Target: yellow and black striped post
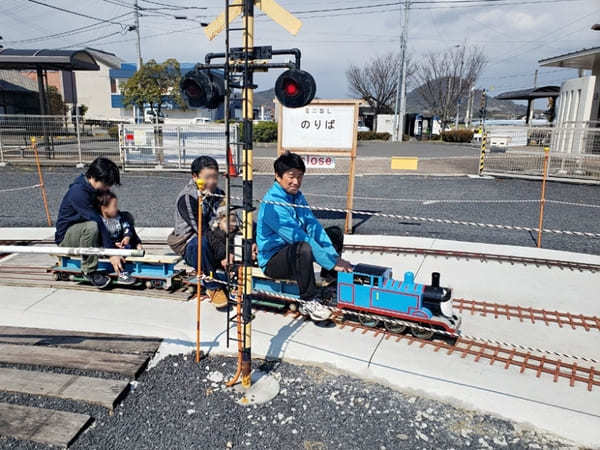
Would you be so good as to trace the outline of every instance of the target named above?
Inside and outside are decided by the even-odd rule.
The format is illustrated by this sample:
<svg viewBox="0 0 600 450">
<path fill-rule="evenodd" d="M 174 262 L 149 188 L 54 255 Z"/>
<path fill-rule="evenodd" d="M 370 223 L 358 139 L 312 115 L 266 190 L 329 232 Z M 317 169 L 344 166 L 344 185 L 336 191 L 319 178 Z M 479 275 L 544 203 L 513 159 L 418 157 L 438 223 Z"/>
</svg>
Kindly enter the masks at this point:
<svg viewBox="0 0 600 450">
<path fill-rule="evenodd" d="M 478 172 L 479 176 L 481 176 L 483 172 L 484 168 L 485 155 L 486 151 L 487 141 L 487 133 L 486 131 L 482 129 L 481 142 L 481 149 L 479 166 L 479 170 Z"/>
<path fill-rule="evenodd" d="M 242 21 L 244 26 L 243 37 L 245 54 L 242 99 L 242 109 L 244 137 L 243 142 L 243 244 L 242 253 L 243 265 L 242 290 L 243 294 L 242 313 L 243 330 L 241 364 L 242 387 L 248 388 L 251 384 L 251 336 L 252 306 L 251 302 L 252 280 L 252 250 L 253 228 L 253 120 L 253 71 L 249 66 L 249 57 L 254 45 L 254 0 L 244 0 Z"/>
</svg>

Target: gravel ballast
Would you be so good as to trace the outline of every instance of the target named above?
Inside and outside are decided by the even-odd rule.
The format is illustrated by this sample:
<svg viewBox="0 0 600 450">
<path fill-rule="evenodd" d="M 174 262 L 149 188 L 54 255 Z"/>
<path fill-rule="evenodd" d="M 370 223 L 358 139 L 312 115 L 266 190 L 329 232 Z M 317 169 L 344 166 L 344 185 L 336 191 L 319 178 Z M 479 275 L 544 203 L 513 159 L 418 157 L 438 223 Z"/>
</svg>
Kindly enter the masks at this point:
<svg viewBox="0 0 600 450">
<path fill-rule="evenodd" d="M 410 393 L 398 392 L 387 387 L 340 374 L 332 374 L 316 367 L 274 362 L 263 363 L 261 367 L 280 380 L 280 394 L 268 404 L 247 407 L 236 404 L 238 395 L 225 388 L 224 383 L 235 371 L 235 358 L 212 356 L 196 364 L 191 354 L 167 357 L 141 376 L 112 416 L 102 408 L 62 400 L 10 394 L 0 394 L 0 401 L 91 414 L 96 420 L 78 439 L 71 448 L 80 449 L 176 449 L 191 448 L 214 449 L 242 448 L 259 449 L 378 449 L 416 448 L 425 449 L 456 448 L 554 448 L 568 446 L 566 442 L 541 432 L 523 428 L 509 421 Z M 0 437 L 0 449 L 46 449 L 43 445 Z M 260 367 L 260 361 L 254 361 L 254 367 Z"/>
</svg>

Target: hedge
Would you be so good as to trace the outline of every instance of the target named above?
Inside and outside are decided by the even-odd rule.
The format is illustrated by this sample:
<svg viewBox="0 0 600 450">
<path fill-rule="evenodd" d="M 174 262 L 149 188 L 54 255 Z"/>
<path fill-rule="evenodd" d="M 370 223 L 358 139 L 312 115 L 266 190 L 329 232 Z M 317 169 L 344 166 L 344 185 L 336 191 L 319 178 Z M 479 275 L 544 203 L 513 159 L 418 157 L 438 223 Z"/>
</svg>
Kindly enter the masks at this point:
<svg viewBox="0 0 600 450">
<path fill-rule="evenodd" d="M 442 140 L 446 142 L 457 142 L 462 143 L 471 142 L 474 133 L 473 130 L 467 129 L 459 129 L 455 130 L 443 131 L 441 135 Z"/>
<path fill-rule="evenodd" d="M 358 140 L 388 140 L 391 138 L 391 134 L 386 132 L 379 133 L 371 131 L 367 131 L 365 132 L 358 132 Z"/>
</svg>

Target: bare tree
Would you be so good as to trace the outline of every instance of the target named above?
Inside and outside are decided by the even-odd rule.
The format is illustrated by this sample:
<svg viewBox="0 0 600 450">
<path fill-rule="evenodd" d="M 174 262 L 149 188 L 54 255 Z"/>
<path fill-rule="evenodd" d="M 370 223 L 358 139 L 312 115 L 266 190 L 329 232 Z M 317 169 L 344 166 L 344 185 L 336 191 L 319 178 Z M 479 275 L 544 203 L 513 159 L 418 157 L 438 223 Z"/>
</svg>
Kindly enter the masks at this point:
<svg viewBox="0 0 600 450">
<path fill-rule="evenodd" d="M 482 50 L 478 47 L 465 44 L 448 48 L 440 52 L 428 52 L 421 59 L 416 71 L 416 78 L 419 85 L 417 92 L 423 100 L 428 110 L 441 118 L 444 128 L 456 112 L 456 106 L 459 99 L 465 99 L 487 63 L 487 59 Z"/>
<path fill-rule="evenodd" d="M 349 86 L 350 94 L 364 100 L 373 108 L 374 114 L 388 113 L 393 112 L 397 81 L 398 74 L 401 70 L 401 59 L 399 54 L 391 53 L 383 55 L 375 56 L 362 67 L 352 64 L 346 71 L 346 76 Z M 415 70 L 409 59 L 407 60 L 407 85 Z"/>
</svg>

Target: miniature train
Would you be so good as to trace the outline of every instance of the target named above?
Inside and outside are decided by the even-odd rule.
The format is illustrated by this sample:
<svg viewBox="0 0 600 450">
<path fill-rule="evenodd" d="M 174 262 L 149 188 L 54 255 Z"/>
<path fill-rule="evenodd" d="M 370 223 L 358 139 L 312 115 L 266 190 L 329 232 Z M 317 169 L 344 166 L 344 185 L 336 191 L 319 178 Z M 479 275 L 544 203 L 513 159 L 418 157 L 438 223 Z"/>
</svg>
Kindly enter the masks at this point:
<svg viewBox="0 0 600 450">
<path fill-rule="evenodd" d="M 429 340 L 437 329 L 455 334 L 460 330 L 461 318 L 453 313 L 451 294 L 450 288 L 440 286 L 440 273 L 433 272 L 431 285 L 415 284 L 413 272 L 406 272 L 402 281 L 393 279 L 391 268 L 365 264 L 357 264 L 350 273 L 338 272 L 337 285 L 332 304 L 344 311 L 366 313 L 357 315 L 359 321 L 366 326 L 375 327 L 382 325 L 389 331 L 402 334 L 407 326 L 393 321 L 393 319 L 412 322 L 419 324 L 420 328 L 410 327 L 411 333 L 416 337 Z M 273 280 L 256 271 L 253 275 L 252 286 L 259 300 L 263 302 L 266 298 L 281 299 L 291 304 L 294 310 L 296 306 L 291 298 L 298 297 L 298 289 L 295 283 L 287 280 Z"/>
<path fill-rule="evenodd" d="M 406 272 L 402 281 L 394 280 L 391 268 L 365 264 L 356 264 L 351 272 L 338 272 L 337 283 L 320 286 L 326 304 L 334 306 L 355 316 L 361 324 L 371 327 L 383 326 L 389 331 L 402 334 L 407 326 L 393 321 L 394 319 L 418 324 L 420 328 L 410 327 L 411 333 L 416 337 L 427 339 L 431 338 L 437 329 L 455 334 L 460 330 L 461 318 L 453 313 L 450 288 L 440 286 L 440 274 L 436 272 L 432 273 L 431 285 L 415 284 L 413 272 Z M 183 285 L 194 286 L 196 278 L 185 278 L 185 270 L 174 268 L 181 260 L 179 256 L 165 255 L 147 255 L 143 257 L 126 257 L 125 269 L 135 278 L 148 288 L 175 289 Z M 259 268 L 254 268 L 252 272 L 252 299 L 254 304 L 282 309 L 289 308 L 295 311 L 299 292 L 296 283 L 290 280 L 276 280 L 266 277 Z M 57 280 L 68 280 L 81 281 L 81 258 L 61 255 L 58 264 L 50 268 Z M 109 261 L 101 259 L 98 268 L 109 273 L 113 270 Z"/>
<path fill-rule="evenodd" d="M 130 275 L 138 281 L 137 286 L 142 284 L 147 288 L 172 289 L 177 288 L 180 280 L 185 274 L 185 270 L 181 269 L 176 269 L 175 266 L 183 259 L 179 256 L 173 255 L 146 255 L 142 257 L 126 257 L 124 268 Z M 70 256 L 58 256 L 59 260 L 57 264 L 49 269 L 53 274 L 56 280 L 67 281 L 85 281 L 82 276 L 81 265 L 81 258 Z M 109 260 L 100 258 L 98 262 L 98 270 L 102 271 L 110 275 L 113 280 L 117 277 Z"/>
</svg>

